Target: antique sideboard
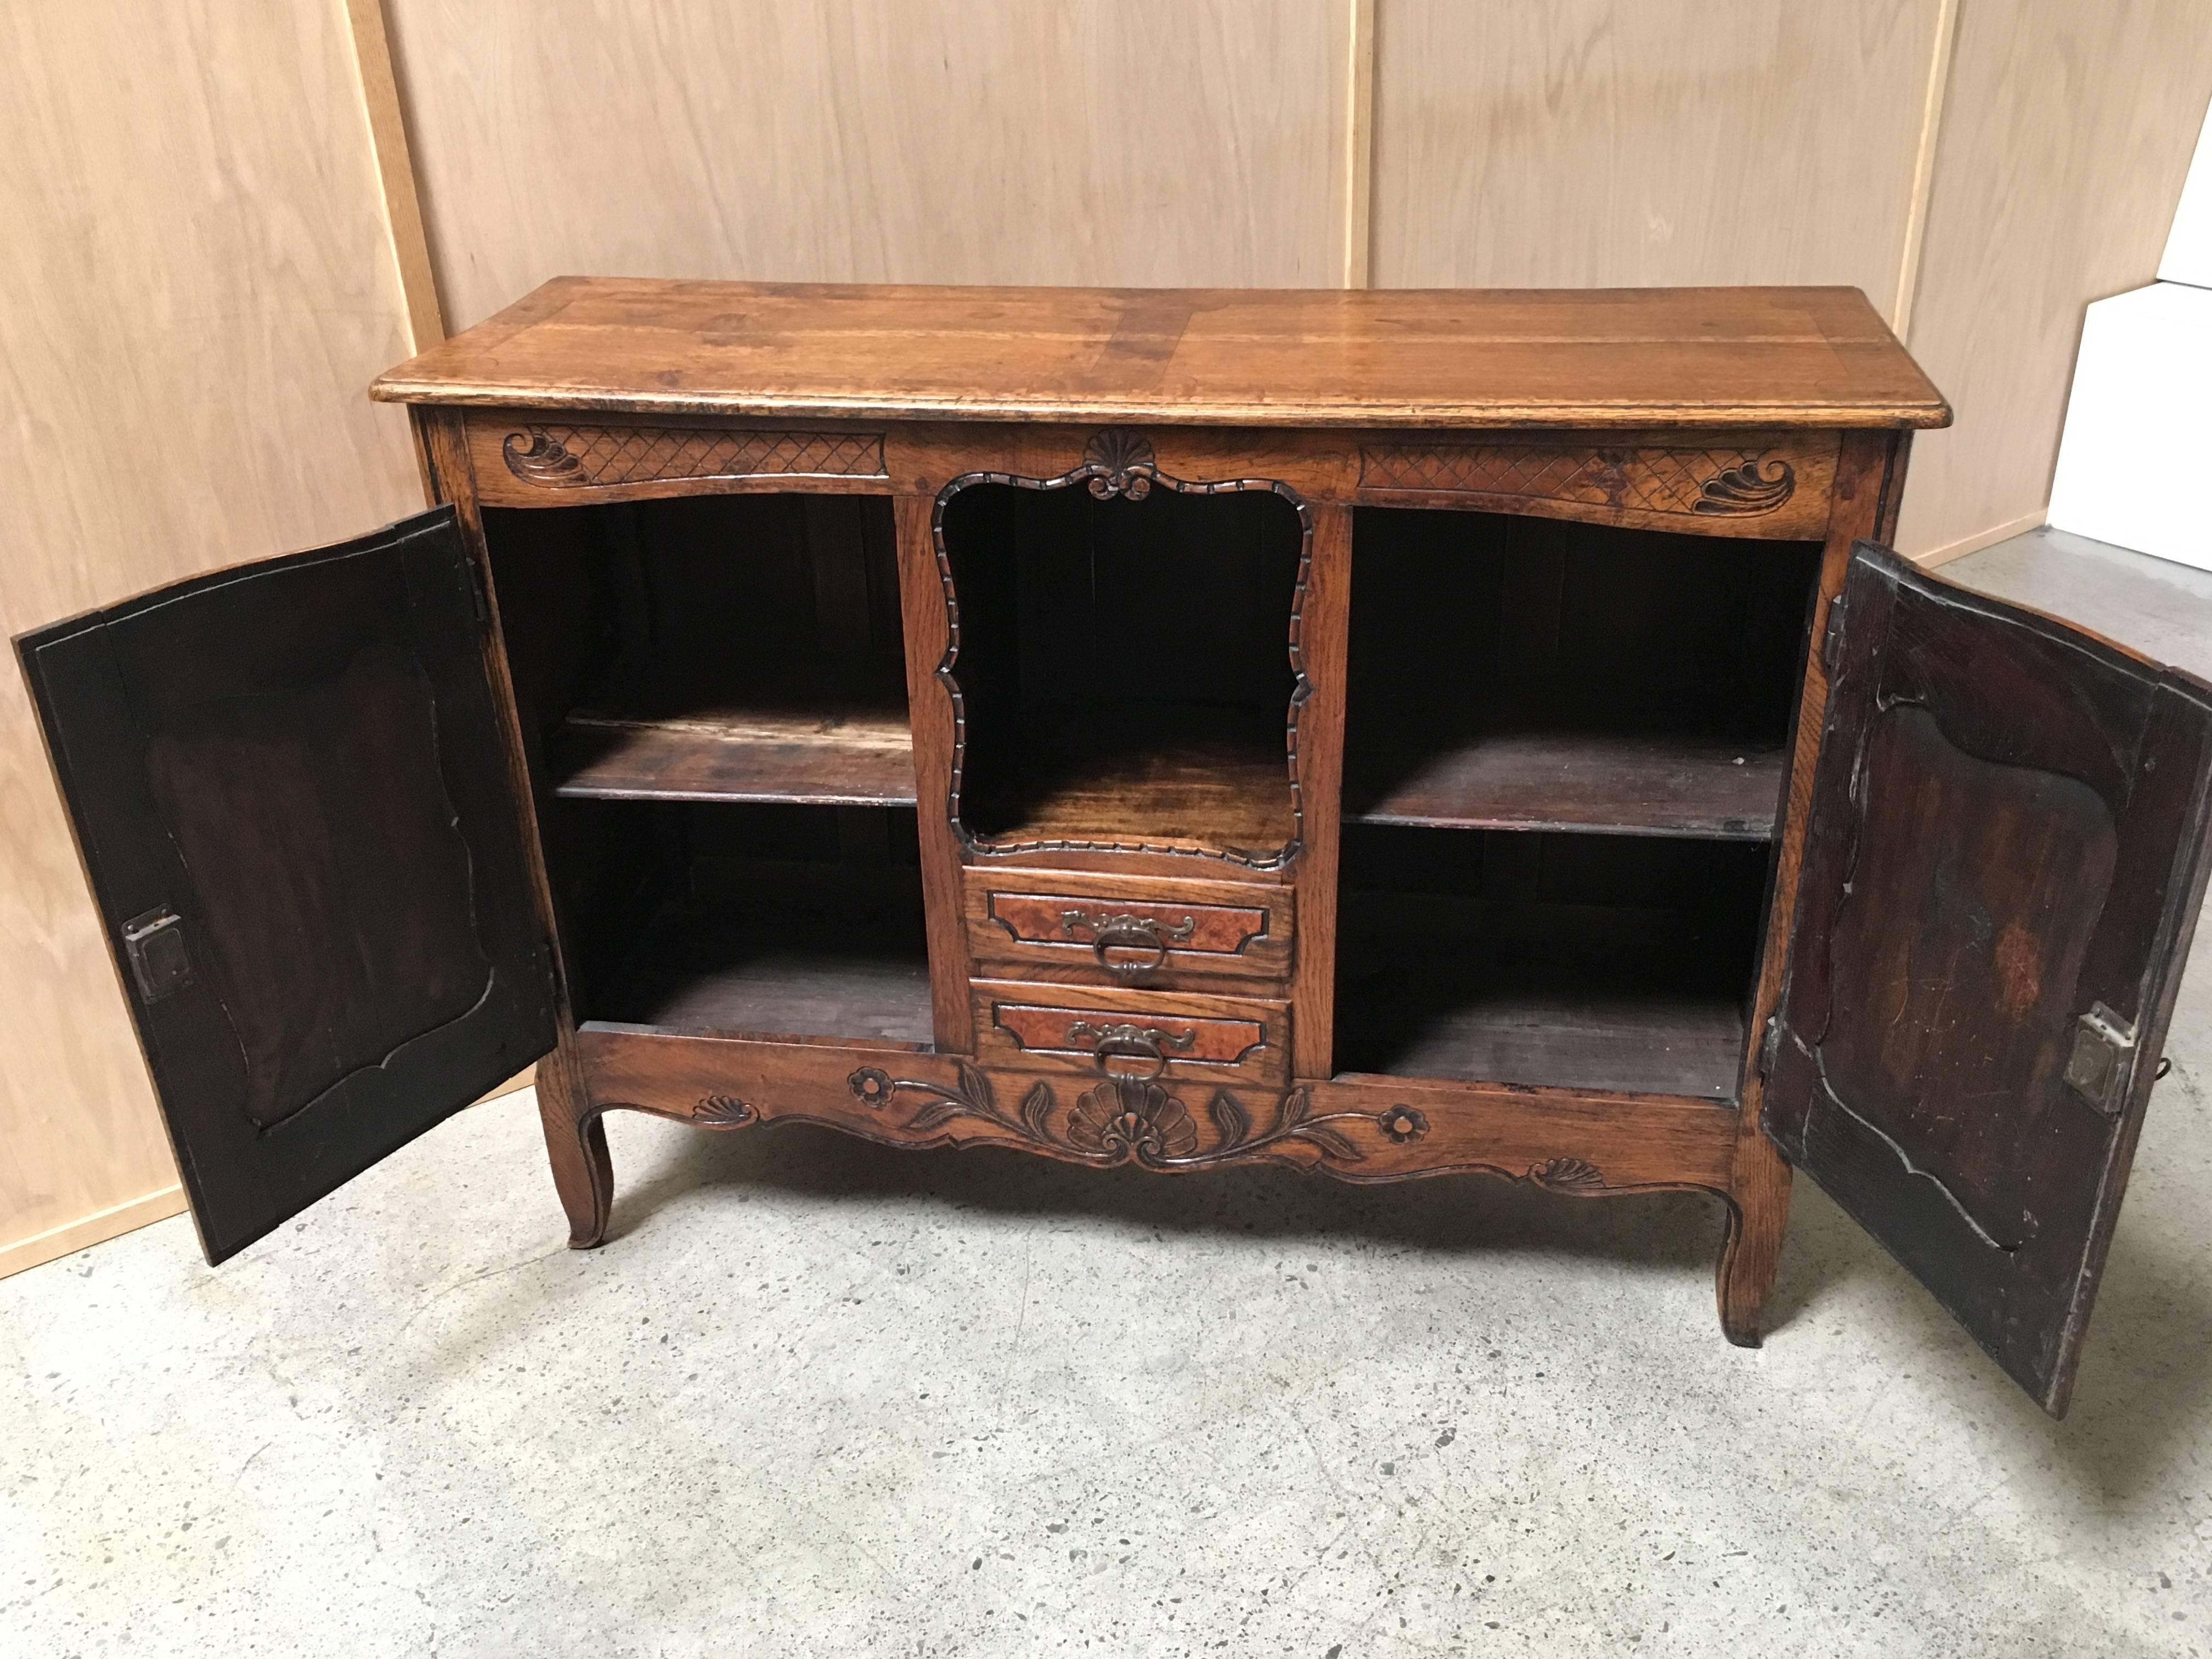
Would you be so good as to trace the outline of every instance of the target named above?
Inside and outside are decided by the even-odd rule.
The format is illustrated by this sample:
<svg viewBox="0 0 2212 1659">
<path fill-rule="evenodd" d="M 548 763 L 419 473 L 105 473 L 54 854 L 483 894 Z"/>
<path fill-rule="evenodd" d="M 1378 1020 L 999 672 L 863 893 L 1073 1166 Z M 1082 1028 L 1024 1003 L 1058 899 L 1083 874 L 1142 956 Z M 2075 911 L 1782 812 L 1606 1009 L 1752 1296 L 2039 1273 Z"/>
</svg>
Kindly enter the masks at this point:
<svg viewBox="0 0 2212 1659">
<path fill-rule="evenodd" d="M 17 643 L 210 1261 L 226 1257 L 532 1060 L 552 1169 L 576 1246 L 602 1239 L 613 1186 L 601 1115 L 631 1109 L 723 1130 L 799 1119 L 902 1147 L 999 1145 L 1085 1164 L 1187 1173 L 1268 1159 L 1364 1183 L 1455 1173 L 1527 1182 L 1571 1199 L 1687 1188 L 1725 1207 L 1719 1315 L 1730 1340 L 1758 1342 L 1796 1168 L 1821 1183 L 2051 1413 L 2063 1412 L 2204 879 L 2212 690 L 2051 618 L 1966 592 L 1888 553 L 1912 434 L 1949 410 L 1857 291 L 1308 292 L 855 288 L 565 278 L 380 379 L 371 395 L 409 406 L 432 511 L 343 545 L 228 568 L 26 636 Z"/>
</svg>

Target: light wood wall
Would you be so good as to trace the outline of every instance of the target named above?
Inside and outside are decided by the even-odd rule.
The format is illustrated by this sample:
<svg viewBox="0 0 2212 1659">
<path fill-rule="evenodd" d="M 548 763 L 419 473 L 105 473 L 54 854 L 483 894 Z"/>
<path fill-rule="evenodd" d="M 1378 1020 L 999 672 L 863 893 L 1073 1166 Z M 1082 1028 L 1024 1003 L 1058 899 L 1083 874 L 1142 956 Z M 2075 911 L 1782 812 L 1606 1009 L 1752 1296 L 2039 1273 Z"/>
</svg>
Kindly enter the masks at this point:
<svg viewBox="0 0 2212 1659">
<path fill-rule="evenodd" d="M 453 328 L 481 320 L 549 276 L 565 272 L 758 279 L 1127 284 L 1329 285 L 1338 279 L 1331 102 L 1334 8 L 1302 0 L 610 0 L 548 9 L 503 0 L 391 0 L 393 40 L 441 285 Z"/>
<path fill-rule="evenodd" d="M 0 402 L 10 466 L 0 507 L 0 631 L 10 635 L 204 569 L 337 538 L 420 507 L 421 488 L 399 412 L 367 403 L 365 381 L 409 350 L 408 333 L 343 12 L 294 0 L 71 0 L 0 7 Z M 9 663 L 0 673 L 0 1274 L 178 1211 L 182 1197 L 122 1000 L 61 812 L 21 678 Z"/>
<path fill-rule="evenodd" d="M 210 566 L 348 535 L 418 501 L 399 421 L 359 394 L 416 337 L 473 323 L 558 272 L 805 279 L 1333 285 L 1841 283 L 1863 287 L 1955 402 L 1959 426 L 1920 438 L 1901 538 L 1922 557 L 1947 558 L 2041 520 L 2083 304 L 2149 280 L 2212 83 L 2205 0 L 76 0 L 0 9 L 0 362 L 19 487 L 0 493 L 0 620 L 11 632 Z M 174 1176 L 15 675 L 0 679 L 0 1273 L 175 1207 Z"/>
<path fill-rule="evenodd" d="M 830 280 L 1560 285 L 1838 282 L 1863 288 L 1958 406 L 1956 429 L 1921 438 L 1901 537 L 1909 552 L 1941 561 L 2041 520 L 2083 304 L 2150 279 L 2212 81 L 2204 0 L 659 0 L 545 8 L 523 0 L 388 0 L 441 286 L 456 327 L 482 319 L 550 274 L 572 271 Z"/>
<path fill-rule="evenodd" d="M 1958 30 L 1935 160 L 1918 293 L 1905 337 L 1955 408 L 1954 428 L 1917 440 L 1899 536 L 1910 550 L 1964 552 L 2044 521 L 2086 303 L 2152 282 L 2212 88 L 2212 0 L 1960 0 Z"/>
</svg>

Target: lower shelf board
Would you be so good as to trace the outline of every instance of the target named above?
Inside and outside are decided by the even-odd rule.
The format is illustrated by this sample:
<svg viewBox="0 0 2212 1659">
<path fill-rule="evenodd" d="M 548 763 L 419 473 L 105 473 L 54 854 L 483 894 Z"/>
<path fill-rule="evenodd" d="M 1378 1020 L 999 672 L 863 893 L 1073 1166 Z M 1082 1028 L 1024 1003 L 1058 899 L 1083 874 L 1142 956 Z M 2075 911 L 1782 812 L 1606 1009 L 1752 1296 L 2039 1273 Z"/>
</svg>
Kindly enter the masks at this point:
<svg viewBox="0 0 2212 1659">
<path fill-rule="evenodd" d="M 926 1048 L 933 1039 L 928 969 L 917 892 L 911 916 L 847 915 L 805 906 L 782 912 L 755 906 L 740 908 L 687 902 L 665 906 L 647 922 L 620 967 L 583 1012 L 594 1020 L 684 1033 L 895 1043 Z"/>
<path fill-rule="evenodd" d="M 1340 947 L 1335 1062 L 1338 1073 L 1626 1091 L 1729 1101 L 1735 1098 L 1746 1040 L 1742 1006 L 1753 974 L 1748 945 L 1702 939 L 1692 922 L 1646 913 L 1607 914 L 1578 907 L 1501 906 L 1497 927 L 1451 929 L 1449 908 L 1437 907 L 1437 925 L 1396 929 L 1364 925 L 1357 896 L 1348 895 Z"/>
<path fill-rule="evenodd" d="M 1393 825 L 1658 835 L 1734 840 L 1771 840 L 1775 831 L 1785 757 L 1780 749 L 1692 735 L 1516 729 L 1418 751 L 1347 758 L 1344 815 L 1349 821 Z"/>
</svg>

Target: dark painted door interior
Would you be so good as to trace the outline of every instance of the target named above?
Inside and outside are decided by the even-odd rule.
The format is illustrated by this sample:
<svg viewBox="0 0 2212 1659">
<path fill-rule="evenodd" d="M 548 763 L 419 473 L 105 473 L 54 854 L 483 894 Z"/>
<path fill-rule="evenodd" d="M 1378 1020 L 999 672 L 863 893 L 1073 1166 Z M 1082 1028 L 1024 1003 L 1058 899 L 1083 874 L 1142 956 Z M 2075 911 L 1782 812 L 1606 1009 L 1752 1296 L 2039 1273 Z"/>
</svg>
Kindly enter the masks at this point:
<svg viewBox="0 0 2212 1659">
<path fill-rule="evenodd" d="M 442 507 L 347 544 L 216 573 L 24 636 L 16 642 L 210 1261 L 222 1260 L 516 1072 L 553 1045 L 550 960 L 534 916 L 520 814 L 484 657 L 482 608 L 452 509 Z"/>
<path fill-rule="evenodd" d="M 1936 1295 L 1984 1348 L 2054 1415 L 2063 1414 L 2204 885 L 2208 781 L 2212 779 L 2212 688 L 2038 613 L 1969 593 L 1861 543 L 1842 597 L 1828 720 L 1816 772 L 1802 878 L 1764 1116 L 1767 1133 Z"/>
</svg>

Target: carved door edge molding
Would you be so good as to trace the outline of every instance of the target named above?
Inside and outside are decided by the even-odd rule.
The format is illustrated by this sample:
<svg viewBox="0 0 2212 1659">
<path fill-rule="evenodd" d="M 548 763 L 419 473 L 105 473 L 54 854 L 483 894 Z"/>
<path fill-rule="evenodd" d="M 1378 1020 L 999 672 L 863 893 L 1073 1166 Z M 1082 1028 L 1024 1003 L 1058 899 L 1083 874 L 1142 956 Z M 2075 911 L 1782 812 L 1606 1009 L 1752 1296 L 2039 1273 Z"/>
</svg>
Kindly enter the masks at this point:
<svg viewBox="0 0 2212 1659">
<path fill-rule="evenodd" d="M 1304 496 L 1285 482 L 1263 477 L 1192 482 L 1161 471 L 1152 441 L 1132 428 L 1105 428 L 1090 438 L 1077 466 L 1051 477 L 996 471 L 970 471 L 954 477 L 937 493 L 933 506 L 930 533 L 946 611 L 947 643 L 933 674 L 951 699 L 954 732 L 951 780 L 945 807 L 948 821 L 966 851 L 982 855 L 1053 852 L 1152 854 L 1211 860 L 1258 870 L 1280 870 L 1293 862 L 1304 846 L 1304 814 L 1298 750 L 1300 714 L 1313 693 L 1302 649 L 1302 623 L 1310 579 L 1314 535 L 1313 510 Z M 1286 767 L 1291 805 L 1291 835 L 1279 851 L 1262 856 L 1232 849 L 1156 844 L 1141 841 L 1093 841 L 1054 838 L 1016 842 L 994 840 L 973 835 L 960 817 L 967 740 L 966 707 L 955 671 L 961 647 L 959 605 L 945 536 L 944 520 L 947 506 L 961 491 L 978 485 L 996 484 L 1036 491 L 1057 490 L 1080 483 L 1097 499 L 1145 500 L 1156 484 L 1182 494 L 1205 495 L 1252 491 L 1272 492 L 1297 513 L 1301 538 L 1289 620 L 1288 653 L 1293 678 L 1286 722 Z"/>
</svg>

